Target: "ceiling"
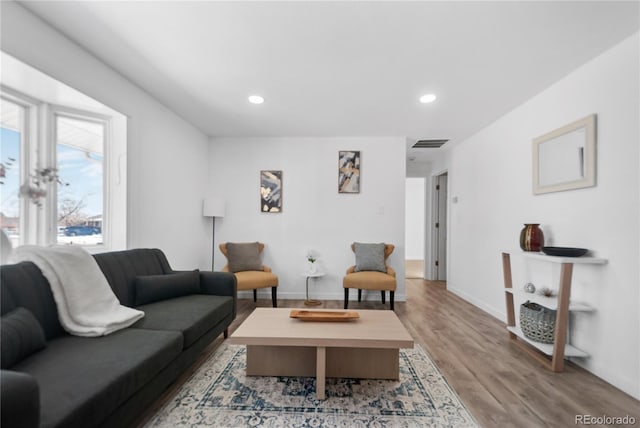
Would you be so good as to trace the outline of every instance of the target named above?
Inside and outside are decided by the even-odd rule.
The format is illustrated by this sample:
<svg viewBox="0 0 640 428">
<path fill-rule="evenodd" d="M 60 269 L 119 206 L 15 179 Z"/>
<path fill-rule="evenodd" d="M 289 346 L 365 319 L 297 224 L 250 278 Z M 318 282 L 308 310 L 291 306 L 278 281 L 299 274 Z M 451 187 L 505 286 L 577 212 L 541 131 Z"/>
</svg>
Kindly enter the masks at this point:
<svg viewBox="0 0 640 428">
<path fill-rule="evenodd" d="M 411 139 L 451 139 L 449 145 L 475 133 L 600 53 L 639 30 L 639 2 L 498 1 L 402 2 L 273 2 L 155 1 L 147 2 L 78 1 L 30 2 L 20 3 L 44 19 L 210 136 L 260 137 L 405 136 Z M 409 150 L 407 155 L 423 161 L 434 149 Z M 248 103 L 248 95 L 261 94 L 267 101 L 259 106 Z M 418 99 L 425 93 L 437 94 L 437 101 L 422 105 Z"/>
</svg>

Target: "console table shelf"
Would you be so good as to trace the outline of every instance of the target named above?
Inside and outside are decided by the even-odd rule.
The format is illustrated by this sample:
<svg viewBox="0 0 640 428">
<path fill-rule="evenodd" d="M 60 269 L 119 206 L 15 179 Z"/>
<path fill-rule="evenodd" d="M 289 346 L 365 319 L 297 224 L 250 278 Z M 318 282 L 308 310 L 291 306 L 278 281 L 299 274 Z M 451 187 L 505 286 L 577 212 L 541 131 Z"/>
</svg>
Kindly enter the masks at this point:
<svg viewBox="0 0 640 428">
<path fill-rule="evenodd" d="M 505 288 L 505 292 L 518 296 L 522 297 L 525 299 L 544 306 L 550 309 L 557 310 L 557 304 L 558 300 L 557 297 L 548 297 L 532 293 L 528 293 L 523 290 L 521 290 L 510 288 Z M 569 301 L 569 311 L 582 312 L 590 312 L 594 311 L 594 308 L 584 303 Z"/>
<path fill-rule="evenodd" d="M 543 261 L 548 262 L 558 263 L 581 264 L 606 264 L 607 260 L 602 258 L 598 258 L 585 256 L 581 257 L 571 257 L 549 256 L 542 253 L 530 252 L 521 252 L 520 255 L 526 258 L 534 259 Z M 502 253 L 508 253 L 507 251 Z"/>
<path fill-rule="evenodd" d="M 554 344 L 547 344 L 533 341 L 525 337 L 523 333 L 520 328 L 508 326 L 507 329 L 510 332 L 516 335 L 520 339 L 526 342 L 543 353 L 548 356 L 552 356 L 553 354 Z M 565 344 L 565 357 L 588 357 L 587 353 L 579 349 L 574 347 L 569 344 Z"/>
<path fill-rule="evenodd" d="M 590 311 L 594 309 L 586 305 L 570 301 L 572 273 L 574 264 L 607 264 L 607 259 L 588 257 L 581 257 L 577 258 L 550 256 L 539 253 L 520 252 L 523 257 L 553 263 L 559 263 L 561 266 L 558 296 L 550 298 L 514 290 L 512 278 L 510 252 L 502 251 L 502 258 L 507 317 L 507 327 L 511 339 L 521 346 L 530 354 L 554 372 L 563 372 L 565 357 L 588 357 L 586 353 L 566 343 L 567 330 L 569 311 Z M 530 296 L 530 300 L 556 310 L 556 325 L 553 344 L 545 344 L 533 341 L 525 337 L 521 330 L 516 325 L 515 318 L 514 295 L 520 295 L 521 293 Z"/>
</svg>

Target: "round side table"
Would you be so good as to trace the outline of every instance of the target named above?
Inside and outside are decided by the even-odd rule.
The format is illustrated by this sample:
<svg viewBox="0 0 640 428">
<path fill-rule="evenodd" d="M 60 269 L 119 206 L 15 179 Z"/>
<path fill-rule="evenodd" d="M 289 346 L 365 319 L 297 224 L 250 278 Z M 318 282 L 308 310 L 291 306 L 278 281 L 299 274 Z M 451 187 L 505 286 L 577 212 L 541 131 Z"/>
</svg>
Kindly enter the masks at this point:
<svg viewBox="0 0 640 428">
<path fill-rule="evenodd" d="M 306 299 L 304 303 L 307 306 L 316 306 L 321 304 L 321 302 L 317 300 L 309 299 L 309 292 L 308 287 L 310 278 L 318 278 L 326 275 L 324 274 L 326 273 L 319 271 L 315 272 L 305 272 L 301 274 L 302 276 L 306 277 Z"/>
</svg>

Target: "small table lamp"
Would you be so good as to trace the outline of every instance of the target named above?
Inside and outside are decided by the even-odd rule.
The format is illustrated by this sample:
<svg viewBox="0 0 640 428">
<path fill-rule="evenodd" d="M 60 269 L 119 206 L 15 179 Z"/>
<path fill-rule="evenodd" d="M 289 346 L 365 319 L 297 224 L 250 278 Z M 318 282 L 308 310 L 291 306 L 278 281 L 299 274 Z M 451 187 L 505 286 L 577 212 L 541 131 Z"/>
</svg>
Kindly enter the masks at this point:
<svg viewBox="0 0 640 428">
<path fill-rule="evenodd" d="M 212 217 L 212 271 L 214 271 L 215 240 L 215 217 L 224 217 L 225 213 L 225 201 L 219 198 L 208 198 L 203 201 L 203 217 Z"/>
</svg>

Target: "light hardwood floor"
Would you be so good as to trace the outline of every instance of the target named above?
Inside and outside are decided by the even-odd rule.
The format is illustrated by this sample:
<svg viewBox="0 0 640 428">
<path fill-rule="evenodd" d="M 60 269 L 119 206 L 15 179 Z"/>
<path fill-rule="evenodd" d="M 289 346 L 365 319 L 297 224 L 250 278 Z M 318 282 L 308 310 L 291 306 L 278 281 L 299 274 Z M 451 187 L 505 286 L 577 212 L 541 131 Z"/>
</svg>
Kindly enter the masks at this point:
<svg viewBox="0 0 640 428">
<path fill-rule="evenodd" d="M 640 402 L 573 364 L 568 363 L 563 373 L 551 373 L 509 340 L 504 323 L 447 291 L 444 283 L 406 279 L 408 302 L 396 302 L 396 313 L 416 342 L 421 345 L 436 363 L 447 380 L 482 427 L 574 427 L 576 415 L 607 416 L 621 416 L 630 415 L 636 418 L 636 426 L 640 426 Z M 141 423 L 146 420 L 177 391 L 190 375 L 222 342 L 220 337 L 207 350 L 202 357 L 147 413 Z M 240 299 L 238 307 L 238 314 L 229 331 L 233 331 L 257 307 L 251 299 Z M 384 309 L 379 301 L 350 302 L 349 309 Z M 304 307 L 302 300 L 279 300 L 279 307 Z M 343 301 L 324 301 L 321 308 L 342 309 Z M 257 306 L 269 308 L 271 299 L 258 300 Z"/>
<path fill-rule="evenodd" d="M 416 279 L 420 278 L 424 278 L 424 260 L 405 260 L 405 277 L 408 278 Z"/>
</svg>

